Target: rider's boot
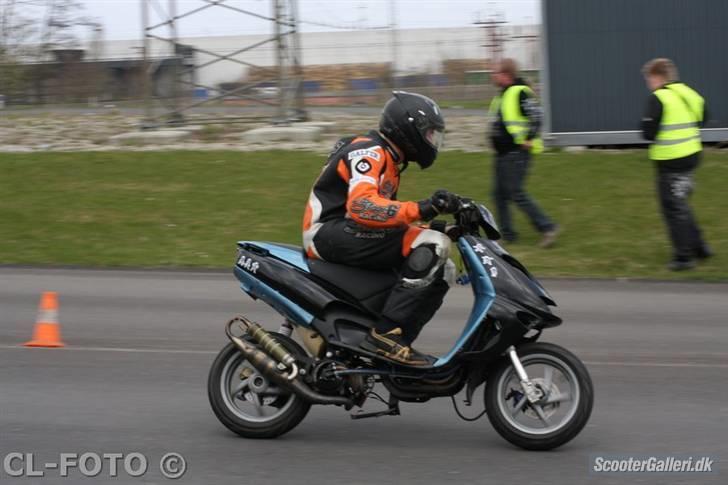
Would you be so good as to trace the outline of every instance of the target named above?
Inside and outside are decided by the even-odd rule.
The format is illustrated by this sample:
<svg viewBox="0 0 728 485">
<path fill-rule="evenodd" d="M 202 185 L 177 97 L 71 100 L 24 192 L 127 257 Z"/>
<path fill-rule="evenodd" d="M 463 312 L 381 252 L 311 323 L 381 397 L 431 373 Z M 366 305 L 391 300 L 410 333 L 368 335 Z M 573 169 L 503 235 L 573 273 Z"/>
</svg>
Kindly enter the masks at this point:
<svg viewBox="0 0 728 485">
<path fill-rule="evenodd" d="M 405 365 L 416 366 L 426 366 L 432 363 L 430 357 L 413 349 L 404 341 L 402 329 L 398 327 L 386 332 L 382 333 L 377 332 L 376 329 L 371 329 L 370 333 L 361 345 L 364 349 L 381 355 L 391 360 Z"/>
</svg>

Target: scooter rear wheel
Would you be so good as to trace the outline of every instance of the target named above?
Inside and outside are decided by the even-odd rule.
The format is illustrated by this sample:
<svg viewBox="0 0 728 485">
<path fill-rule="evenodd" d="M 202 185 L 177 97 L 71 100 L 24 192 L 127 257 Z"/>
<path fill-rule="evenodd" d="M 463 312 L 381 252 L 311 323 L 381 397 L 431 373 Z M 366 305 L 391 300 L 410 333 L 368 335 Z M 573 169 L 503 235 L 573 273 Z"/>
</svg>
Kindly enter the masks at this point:
<svg viewBox="0 0 728 485">
<path fill-rule="evenodd" d="M 305 418 L 311 406 L 300 397 L 276 385 L 257 372 L 243 356 L 234 344 L 230 343 L 221 350 L 211 367 L 208 379 L 208 398 L 213 411 L 222 424 L 235 433 L 246 438 L 275 438 L 293 429 Z M 295 356 L 305 355 L 305 351 L 294 341 L 283 335 L 271 332 L 282 345 Z"/>
<path fill-rule="evenodd" d="M 563 445 L 578 435 L 589 419 L 593 405 L 593 385 L 586 367 L 573 353 L 557 345 L 539 342 L 523 345 L 517 349 L 518 356 L 532 383 L 543 392 L 543 397 L 535 403 L 530 403 L 521 388 L 520 381 L 510 360 L 506 356 L 488 377 L 485 392 L 486 409 L 491 424 L 502 437 L 519 447 L 530 450 L 548 450 Z"/>
</svg>

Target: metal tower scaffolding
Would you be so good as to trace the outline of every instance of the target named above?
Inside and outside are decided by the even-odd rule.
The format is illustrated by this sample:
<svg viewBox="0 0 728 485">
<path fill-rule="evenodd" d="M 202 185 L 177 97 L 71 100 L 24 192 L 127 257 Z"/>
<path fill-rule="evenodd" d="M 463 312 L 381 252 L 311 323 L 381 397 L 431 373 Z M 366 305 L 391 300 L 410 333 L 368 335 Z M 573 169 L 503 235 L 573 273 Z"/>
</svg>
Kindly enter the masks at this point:
<svg viewBox="0 0 728 485">
<path fill-rule="evenodd" d="M 487 57 L 491 66 L 498 62 L 502 58 L 504 50 L 504 45 L 507 39 L 502 30 L 501 26 L 507 24 L 502 13 L 493 13 L 487 20 L 483 21 L 478 20 L 473 24 L 483 28 L 485 32 L 486 42 L 483 46 L 487 49 Z"/>
<path fill-rule="evenodd" d="M 150 128 L 162 123 L 173 124 L 185 124 L 185 113 L 193 108 L 219 100 L 233 98 L 245 99 L 276 108 L 272 122 L 281 124 L 308 119 L 303 102 L 303 76 L 300 58 L 300 45 L 298 25 L 298 0 L 271 0 L 271 15 L 267 16 L 232 5 L 230 0 L 199 0 L 201 5 L 182 13 L 177 12 L 177 0 L 166 0 L 167 8 L 162 7 L 163 0 L 141 0 L 143 45 L 142 49 L 144 72 L 142 79 L 145 104 L 145 122 L 143 127 Z M 273 36 L 250 45 L 242 46 L 230 54 L 223 54 L 179 43 L 179 21 L 212 8 L 223 9 L 238 15 L 251 17 L 272 22 Z M 241 54 L 270 43 L 276 43 L 276 71 L 264 79 L 249 83 L 226 90 L 199 83 L 197 73 L 200 69 L 222 62 L 230 62 L 251 68 L 262 69 L 261 67 L 237 58 Z M 161 60 L 152 54 L 152 41 L 159 41 L 168 46 L 170 55 Z M 218 94 L 203 100 L 191 101 L 188 95 L 195 88 L 203 88 Z M 277 98 L 267 98 L 253 89 L 257 86 L 274 84 L 277 88 Z M 195 119 L 195 123 L 250 120 L 251 117 L 235 117 Z M 213 58 L 198 65 L 195 58 L 197 52 Z M 161 113 L 157 113 L 156 101 L 160 102 L 163 109 Z"/>
</svg>

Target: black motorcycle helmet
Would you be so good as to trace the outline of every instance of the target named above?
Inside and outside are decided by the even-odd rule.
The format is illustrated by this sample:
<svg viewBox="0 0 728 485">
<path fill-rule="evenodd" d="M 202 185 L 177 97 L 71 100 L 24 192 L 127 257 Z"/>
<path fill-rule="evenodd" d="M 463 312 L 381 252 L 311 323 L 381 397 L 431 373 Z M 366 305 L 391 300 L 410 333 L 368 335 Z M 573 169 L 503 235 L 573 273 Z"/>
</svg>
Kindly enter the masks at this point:
<svg viewBox="0 0 728 485">
<path fill-rule="evenodd" d="M 404 152 L 406 161 L 413 161 L 419 164 L 422 169 L 426 169 L 434 163 L 443 140 L 445 125 L 444 119 L 438 106 L 433 100 L 423 95 L 401 91 L 393 91 L 393 97 L 384 106 L 380 119 L 379 130 Z"/>
</svg>

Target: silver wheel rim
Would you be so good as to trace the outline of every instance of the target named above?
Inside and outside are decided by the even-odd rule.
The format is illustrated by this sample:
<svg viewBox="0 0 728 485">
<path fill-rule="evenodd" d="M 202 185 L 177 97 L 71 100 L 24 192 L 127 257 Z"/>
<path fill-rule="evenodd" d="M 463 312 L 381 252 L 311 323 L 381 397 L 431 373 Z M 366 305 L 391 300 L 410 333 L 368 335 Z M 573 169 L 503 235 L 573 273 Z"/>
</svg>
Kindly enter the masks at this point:
<svg viewBox="0 0 728 485">
<path fill-rule="evenodd" d="M 500 412 L 509 425 L 522 432 L 534 435 L 544 435 L 560 430 L 569 424 L 576 413 L 580 397 L 580 387 L 575 373 L 569 365 L 559 358 L 548 354 L 531 354 L 520 359 L 531 381 L 544 392 L 544 397 L 536 403 L 530 404 L 523 393 L 515 369 L 511 366 L 502 374 L 497 383 L 497 401 Z"/>
<path fill-rule="evenodd" d="M 220 381 L 222 397 L 227 408 L 240 419 L 258 423 L 264 423 L 274 420 L 287 412 L 295 400 L 296 396 L 270 382 L 256 371 L 242 355 L 236 352 L 226 362 L 222 372 Z M 242 378 L 243 374 L 251 372 L 249 376 Z"/>
</svg>

